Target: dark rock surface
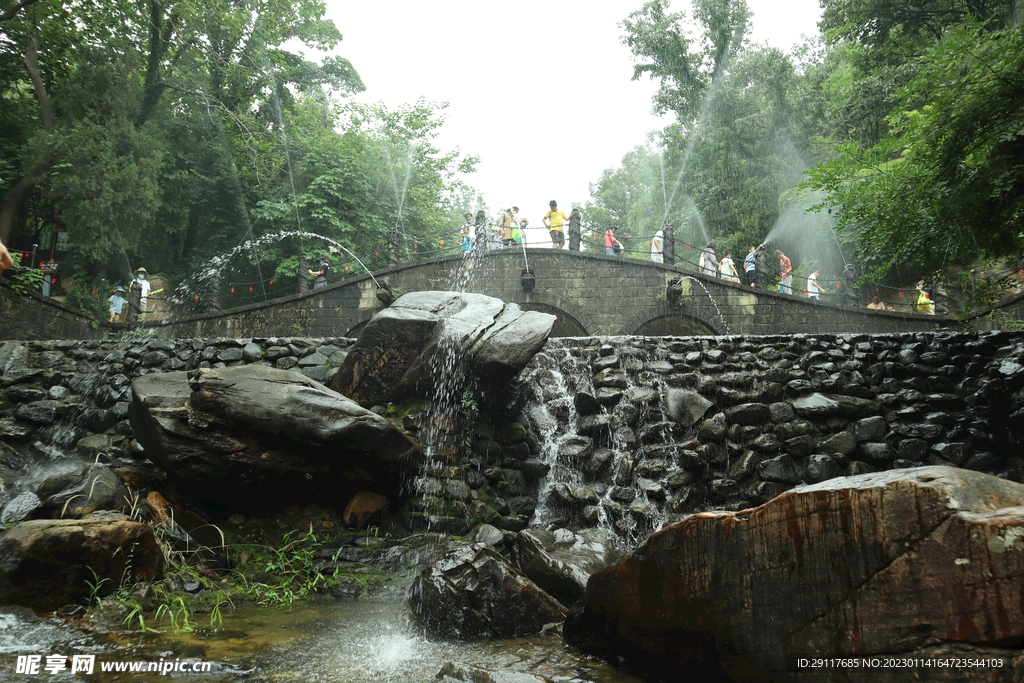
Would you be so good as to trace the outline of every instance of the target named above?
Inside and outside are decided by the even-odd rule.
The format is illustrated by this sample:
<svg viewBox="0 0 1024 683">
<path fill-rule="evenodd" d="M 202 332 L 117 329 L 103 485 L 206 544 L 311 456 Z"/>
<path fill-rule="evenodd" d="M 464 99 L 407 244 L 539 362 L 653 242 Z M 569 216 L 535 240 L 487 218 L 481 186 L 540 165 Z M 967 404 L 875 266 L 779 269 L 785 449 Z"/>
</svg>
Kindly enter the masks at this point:
<svg viewBox="0 0 1024 683">
<path fill-rule="evenodd" d="M 568 607 L 575 603 L 583 594 L 590 575 L 618 560 L 622 552 L 618 540 L 612 533 L 595 530 L 587 530 L 578 534 L 562 529 L 551 531 L 539 529 L 527 529 L 517 533 L 513 556 L 517 567 L 547 593 Z"/>
<path fill-rule="evenodd" d="M 519 309 L 518 305 L 482 295 L 447 292 L 414 292 L 403 296 L 371 319 L 341 366 L 331 385 L 333 389 L 365 406 L 380 404 L 416 392 L 425 396 L 440 379 L 453 380 L 459 375 L 476 377 L 486 383 L 504 384 L 521 370 L 546 341 L 555 320 L 553 315 Z"/>
<path fill-rule="evenodd" d="M 596 572 L 565 626 L 566 639 L 611 661 L 622 661 L 655 680 L 683 680 L 693 675 L 709 681 L 833 681 L 835 671 L 798 669 L 797 657 L 908 656 L 957 656 L 970 647 L 995 648 L 1008 664 L 1001 669 L 948 671 L 958 678 L 931 677 L 923 680 L 1017 681 L 1024 670 L 1024 657 L 1019 650 L 999 650 L 1024 641 L 1024 582 L 1024 485 L 954 468 L 924 467 L 838 479 L 795 489 L 753 510 L 699 514 L 660 531 L 618 565 Z M 882 681 L 877 670 L 846 668 L 844 681 Z M 911 671 L 884 680 L 917 680 Z"/>
<path fill-rule="evenodd" d="M 111 593 L 124 582 L 147 581 L 158 575 L 163 564 L 163 556 L 149 526 L 129 520 L 123 515 L 107 514 L 80 520 L 33 520 L 24 522 L 7 532 L 0 540 L 0 603 L 22 605 L 40 611 L 51 611 L 65 604 L 88 599 L 89 584 L 98 585 L 97 593 L 102 596 Z"/>
<path fill-rule="evenodd" d="M 400 472 L 418 449 L 414 441 L 383 418 L 298 373 L 255 365 L 251 366 L 146 375 L 134 381 L 129 415 L 137 439 L 145 454 L 172 474 L 184 490 L 229 508 L 251 509 L 303 490 L 308 501 L 346 499 L 358 489 L 376 486 L 383 496 L 396 491 L 400 485 Z"/>
<path fill-rule="evenodd" d="M 480 545 L 456 548 L 427 568 L 414 580 L 410 593 L 409 604 L 412 611 L 430 633 L 441 637 L 465 639 L 482 638 L 511 638 L 540 632 L 545 625 L 564 620 L 565 608 L 524 575 L 512 567 L 492 548 Z"/>
</svg>

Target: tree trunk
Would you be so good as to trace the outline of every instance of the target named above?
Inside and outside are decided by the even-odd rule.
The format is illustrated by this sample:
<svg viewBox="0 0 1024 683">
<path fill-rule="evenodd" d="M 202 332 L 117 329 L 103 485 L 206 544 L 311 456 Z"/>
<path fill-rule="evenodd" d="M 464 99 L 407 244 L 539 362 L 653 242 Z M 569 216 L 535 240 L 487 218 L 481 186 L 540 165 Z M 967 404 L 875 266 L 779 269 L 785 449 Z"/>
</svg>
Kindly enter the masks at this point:
<svg viewBox="0 0 1024 683">
<path fill-rule="evenodd" d="M 7 242 L 21 201 L 31 190 L 42 173 L 48 169 L 53 162 L 48 154 L 44 159 L 37 161 L 15 186 L 4 193 L 4 201 L 0 209 L 0 241 Z M 26 48 L 24 60 L 29 77 L 33 84 L 39 104 L 44 127 L 47 133 L 54 133 L 54 117 L 51 103 L 39 70 L 38 59 L 38 39 L 33 35 Z"/>
</svg>

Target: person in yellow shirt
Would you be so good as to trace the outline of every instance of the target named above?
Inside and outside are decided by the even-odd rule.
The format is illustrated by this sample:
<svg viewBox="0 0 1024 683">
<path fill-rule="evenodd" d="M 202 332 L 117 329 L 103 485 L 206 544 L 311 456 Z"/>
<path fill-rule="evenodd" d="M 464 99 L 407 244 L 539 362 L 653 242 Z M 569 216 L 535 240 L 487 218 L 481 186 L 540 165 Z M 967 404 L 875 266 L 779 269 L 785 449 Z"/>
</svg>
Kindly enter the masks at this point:
<svg viewBox="0 0 1024 683">
<path fill-rule="evenodd" d="M 552 248 L 559 249 L 563 248 L 564 244 L 564 233 L 563 226 L 568 217 L 564 212 L 558 209 L 556 200 L 553 200 L 549 202 L 550 210 L 543 217 L 543 224 L 548 227 L 552 243 Z"/>
</svg>

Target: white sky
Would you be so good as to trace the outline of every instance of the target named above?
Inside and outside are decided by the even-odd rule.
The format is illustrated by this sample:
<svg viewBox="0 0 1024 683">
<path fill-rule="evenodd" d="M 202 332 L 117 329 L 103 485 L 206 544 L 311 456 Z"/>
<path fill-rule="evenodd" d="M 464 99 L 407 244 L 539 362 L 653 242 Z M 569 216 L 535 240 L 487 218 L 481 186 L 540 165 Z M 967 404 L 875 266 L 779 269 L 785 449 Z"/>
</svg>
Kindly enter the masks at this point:
<svg viewBox="0 0 1024 683">
<path fill-rule="evenodd" d="M 643 0 L 522 0 L 506 2 L 471 0 L 386 0 L 378 2 L 329 2 L 328 13 L 345 37 L 336 52 L 350 60 L 368 88 L 359 100 L 395 106 L 423 98 L 450 102 L 437 146 L 446 151 L 456 147 L 482 158 L 477 171 L 465 180 L 483 193 L 491 211 L 516 204 L 534 228 L 554 198 L 567 213 L 573 203 L 585 203 L 589 197 L 588 184 L 596 181 L 604 169 L 617 165 L 625 153 L 644 141 L 647 133 L 670 123 L 649 113 L 656 84 L 649 80 L 631 81 L 633 60 L 628 48 L 622 44 L 620 22 L 643 4 Z M 747 0 L 753 14 L 751 40 L 787 49 L 800 41 L 801 34 L 816 35 L 820 9 L 816 0 Z M 673 10 L 691 11 L 687 0 L 675 0 Z"/>
</svg>

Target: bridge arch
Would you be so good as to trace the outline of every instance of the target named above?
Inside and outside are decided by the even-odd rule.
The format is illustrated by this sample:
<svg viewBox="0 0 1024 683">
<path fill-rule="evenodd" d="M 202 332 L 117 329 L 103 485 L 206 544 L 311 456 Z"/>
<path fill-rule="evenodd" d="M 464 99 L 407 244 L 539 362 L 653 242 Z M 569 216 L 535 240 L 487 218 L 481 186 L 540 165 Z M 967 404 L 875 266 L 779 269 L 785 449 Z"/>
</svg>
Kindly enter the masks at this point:
<svg viewBox="0 0 1024 683">
<path fill-rule="evenodd" d="M 701 311 L 687 310 L 683 307 L 660 304 L 634 316 L 622 328 L 618 334 L 623 335 L 658 336 L 724 335 L 729 333 L 721 319 L 711 318 Z"/>
<path fill-rule="evenodd" d="M 489 295 L 531 310 L 554 314 L 557 318 L 554 336 L 628 335 L 789 334 L 827 331 L 835 333 L 873 333 L 930 330 L 937 324 L 950 327 L 955 322 L 916 313 L 887 313 L 759 290 L 705 276 L 683 268 L 644 260 L 538 248 L 526 250 L 498 250 L 467 256 L 442 256 L 375 271 L 373 277 L 387 282 L 397 291 L 455 290 Z M 383 306 L 376 296 L 376 281 L 364 273 L 313 291 L 231 309 L 151 325 L 161 337 L 264 337 L 296 335 L 332 337 L 354 335 Z M 665 301 L 667 283 L 678 275 L 696 287 L 675 307 Z M 533 288 L 524 292 L 521 277 L 525 260 L 536 275 Z"/>
</svg>

